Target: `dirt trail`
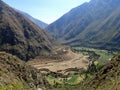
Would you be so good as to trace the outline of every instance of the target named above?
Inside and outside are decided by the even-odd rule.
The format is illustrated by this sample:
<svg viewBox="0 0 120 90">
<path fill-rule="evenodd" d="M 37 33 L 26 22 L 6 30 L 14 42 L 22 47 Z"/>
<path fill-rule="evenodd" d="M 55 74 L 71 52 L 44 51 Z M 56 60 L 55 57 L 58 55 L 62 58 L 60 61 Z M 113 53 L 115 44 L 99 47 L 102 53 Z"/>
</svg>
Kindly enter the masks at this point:
<svg viewBox="0 0 120 90">
<path fill-rule="evenodd" d="M 80 68 L 87 69 L 88 65 L 89 65 L 89 61 L 88 61 L 87 57 L 81 54 L 73 53 L 70 49 L 66 49 L 63 48 L 59 49 L 56 55 L 57 55 L 61 53 L 62 54 L 60 59 L 58 58 L 57 60 L 53 58 L 38 58 L 34 60 L 29 62 L 29 64 L 30 64 L 36 68 L 39 69 L 47 69 L 54 72 L 63 71 L 70 68 Z"/>
</svg>

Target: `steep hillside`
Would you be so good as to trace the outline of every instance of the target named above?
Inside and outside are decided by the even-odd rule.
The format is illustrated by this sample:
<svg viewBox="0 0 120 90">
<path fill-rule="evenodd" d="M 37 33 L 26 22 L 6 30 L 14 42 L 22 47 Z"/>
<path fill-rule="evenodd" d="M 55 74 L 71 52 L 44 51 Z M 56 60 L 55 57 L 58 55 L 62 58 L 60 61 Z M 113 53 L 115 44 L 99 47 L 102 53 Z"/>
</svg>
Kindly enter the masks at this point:
<svg viewBox="0 0 120 90">
<path fill-rule="evenodd" d="M 59 19 L 53 23 L 49 25 L 46 29 L 49 33 L 51 33 L 54 38 L 60 41 L 61 41 L 62 44 L 65 44 L 73 46 L 84 46 L 97 48 L 108 49 L 116 50 L 120 50 L 120 45 L 119 40 L 120 34 L 120 11 L 120 0 L 92 0 L 88 3 L 85 3 L 73 9 L 69 12 L 64 15 Z"/>
<path fill-rule="evenodd" d="M 95 73 L 95 70 L 98 66 L 95 68 L 94 65 L 91 66 L 91 68 L 94 68 L 92 71 L 89 69 L 87 69 L 91 71 L 88 71 L 84 73 L 86 76 L 80 84 L 71 86 L 69 84 L 67 87 L 67 84 L 63 87 L 59 89 L 54 89 L 57 90 L 119 90 L 120 88 L 119 89 L 120 85 L 120 54 L 119 54 L 115 57 L 109 62 L 102 67 L 101 68 L 100 70 Z M 93 73 L 91 76 L 90 73 Z"/>
<path fill-rule="evenodd" d="M 40 70 L 37 70 L 27 65 L 22 61 L 15 56 L 12 55 L 4 52 L 0 52 L 0 90 L 36 90 L 36 88 L 45 88 L 49 87 L 49 85 L 42 74 L 38 71 Z"/>
<path fill-rule="evenodd" d="M 86 80 L 86 82 L 85 80 L 81 86 L 81 90 L 119 90 L 120 84 L 120 55 L 114 58 L 106 65 L 95 75 L 96 76 L 89 79 Z"/>
<path fill-rule="evenodd" d="M 50 40 L 48 35 L 39 27 L 32 22 L 21 14 L 17 12 L 13 9 L 0 0 L 0 51 L 5 51 L 10 53 L 16 55 L 23 60 L 30 60 L 28 59 L 33 58 L 38 55 L 45 54 L 49 53 L 50 52 L 52 47 L 51 40 Z"/>
<path fill-rule="evenodd" d="M 17 10 L 18 12 L 22 14 L 27 18 L 31 20 L 33 22 L 40 27 L 44 29 L 45 28 L 49 25 L 33 17 L 26 13 L 19 10 Z"/>
</svg>

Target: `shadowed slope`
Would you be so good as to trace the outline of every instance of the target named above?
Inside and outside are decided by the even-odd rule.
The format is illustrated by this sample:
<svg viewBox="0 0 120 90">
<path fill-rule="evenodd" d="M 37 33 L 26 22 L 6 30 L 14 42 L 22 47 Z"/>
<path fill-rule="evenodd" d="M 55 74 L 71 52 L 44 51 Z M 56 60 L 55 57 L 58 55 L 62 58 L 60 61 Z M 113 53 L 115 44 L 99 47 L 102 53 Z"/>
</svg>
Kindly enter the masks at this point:
<svg viewBox="0 0 120 90">
<path fill-rule="evenodd" d="M 50 40 L 48 35 L 39 27 L 33 23 L 28 19 L 26 18 L 21 14 L 17 12 L 13 9 L 4 3 L 5 2 L 0 1 L 0 49 L 1 51 L 5 51 L 13 54 L 18 56 L 20 58 L 24 60 L 30 60 L 28 59 L 33 58 L 38 55 L 45 54 L 50 52 L 52 48 L 51 40 Z"/>
</svg>

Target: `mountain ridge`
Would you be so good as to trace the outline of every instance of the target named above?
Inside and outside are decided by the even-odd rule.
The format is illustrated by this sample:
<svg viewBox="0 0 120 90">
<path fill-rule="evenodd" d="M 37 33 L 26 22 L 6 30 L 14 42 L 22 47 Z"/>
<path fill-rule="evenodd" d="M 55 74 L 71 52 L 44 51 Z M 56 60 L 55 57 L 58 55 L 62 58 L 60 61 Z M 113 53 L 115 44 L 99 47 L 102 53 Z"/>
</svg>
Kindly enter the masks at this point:
<svg viewBox="0 0 120 90">
<path fill-rule="evenodd" d="M 49 25 L 33 17 L 27 13 L 23 12 L 24 11 L 16 10 L 15 8 L 15 10 L 23 15 L 27 18 L 29 19 L 37 25 L 43 29 L 47 27 Z"/>
<path fill-rule="evenodd" d="M 61 41 L 62 44 L 73 46 L 79 46 L 92 47 L 105 49 L 109 49 L 120 50 L 119 45 L 115 48 L 113 47 L 116 43 L 120 44 L 119 43 L 118 41 L 113 41 L 111 40 L 115 37 L 114 34 L 118 32 L 118 34 L 120 30 L 119 28 L 116 24 L 120 24 L 114 21 L 111 22 L 111 26 L 107 24 L 107 20 L 108 21 L 112 20 L 112 17 L 117 18 L 116 20 L 119 22 L 119 11 L 118 13 L 120 6 L 120 1 L 118 0 L 108 0 L 110 1 L 102 0 L 92 0 L 88 3 L 85 3 L 75 8 L 74 8 L 69 12 L 64 15 L 59 19 L 53 23 L 49 25 L 46 29 L 46 31 L 52 35 L 55 40 Z M 111 17 L 112 13 L 114 16 Z M 106 35 L 103 34 L 107 33 L 106 34 Z M 112 43 L 111 44 L 111 45 L 108 44 Z M 114 28 L 117 27 L 118 27 L 118 28 Z M 108 29 L 111 28 L 110 30 Z M 100 46 L 99 44 L 100 42 Z M 95 46 L 96 43 L 96 47 Z M 119 35 L 118 36 L 119 38 Z M 103 39 L 100 39 L 101 38 Z"/>
</svg>

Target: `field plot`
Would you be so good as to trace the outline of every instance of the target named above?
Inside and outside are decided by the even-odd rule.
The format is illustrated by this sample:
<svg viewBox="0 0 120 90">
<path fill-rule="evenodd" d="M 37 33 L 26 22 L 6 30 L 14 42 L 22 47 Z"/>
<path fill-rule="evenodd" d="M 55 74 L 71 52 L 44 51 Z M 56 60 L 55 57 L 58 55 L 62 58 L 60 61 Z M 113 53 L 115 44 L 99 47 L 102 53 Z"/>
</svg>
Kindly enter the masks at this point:
<svg viewBox="0 0 120 90">
<path fill-rule="evenodd" d="M 49 57 L 45 58 L 39 58 L 39 57 L 34 60 L 33 60 L 28 63 L 36 68 L 41 70 L 42 71 L 50 71 L 48 70 L 55 72 L 67 72 L 65 71 L 69 69 L 70 72 L 70 69 L 77 68 L 79 69 L 82 68 L 86 70 L 89 64 L 89 60 L 88 60 L 87 56 L 86 56 L 82 54 L 78 54 L 71 51 L 70 49 L 60 48 L 60 49 L 56 51 L 58 52 L 52 55 L 54 56 L 47 58 Z"/>
</svg>

